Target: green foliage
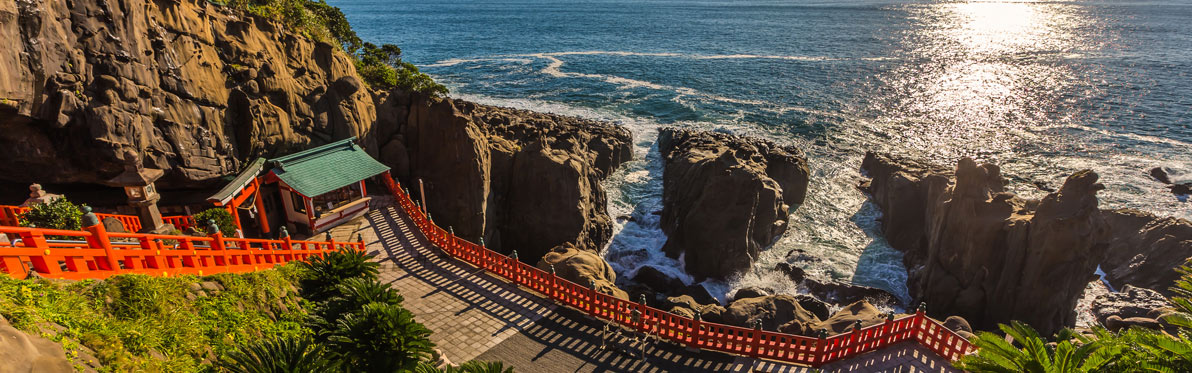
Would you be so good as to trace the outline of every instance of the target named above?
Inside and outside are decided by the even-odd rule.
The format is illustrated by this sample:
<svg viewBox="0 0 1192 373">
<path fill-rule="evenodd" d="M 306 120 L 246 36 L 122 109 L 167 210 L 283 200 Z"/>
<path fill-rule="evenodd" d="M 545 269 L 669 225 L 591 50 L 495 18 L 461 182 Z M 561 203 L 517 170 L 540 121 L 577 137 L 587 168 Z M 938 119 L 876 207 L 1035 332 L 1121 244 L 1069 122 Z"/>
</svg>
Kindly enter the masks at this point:
<svg viewBox="0 0 1192 373">
<path fill-rule="evenodd" d="M 281 338 L 246 344 L 226 355 L 219 365 L 223 370 L 233 373 L 277 373 L 300 372 L 334 372 L 340 370 L 340 361 L 322 347 L 314 344 L 308 336 L 296 337 L 291 337 Z"/>
<path fill-rule="evenodd" d="M 82 230 L 81 219 L 83 214 L 79 207 L 63 197 L 54 200 L 48 203 L 33 205 L 29 211 L 21 215 L 19 224 L 26 227 L 33 226 L 40 228 L 68 230 Z M 49 238 L 63 238 L 55 236 Z"/>
<path fill-rule="evenodd" d="M 380 47 L 363 41 L 353 30 L 341 10 L 321 0 L 231 0 L 226 4 L 231 7 L 244 10 L 256 15 L 281 22 L 316 40 L 337 45 L 356 59 L 355 63 L 358 73 L 367 85 L 376 89 L 386 89 L 401 88 L 438 96 L 447 94 L 448 90 L 411 64 L 401 61 L 401 50 L 392 44 L 385 44 Z"/>
<path fill-rule="evenodd" d="M 1036 331 L 1025 323 L 1015 321 L 1008 325 L 998 325 L 1002 331 L 1013 339 L 1013 344 L 995 333 L 981 332 L 976 340 L 970 341 L 979 349 L 976 354 L 964 357 L 956 364 L 958 368 L 974 372 L 1020 372 L 1043 373 L 1088 372 L 1098 369 L 1114 357 L 1110 350 L 1101 350 L 1101 345 L 1066 329 L 1057 334 L 1058 343 L 1053 346 L 1040 337 Z"/>
<path fill-rule="evenodd" d="M 429 340 L 431 331 L 421 324 L 415 321 L 412 313 L 398 305 L 383 303 L 371 303 L 364 306 L 358 311 L 345 315 L 330 332 L 329 342 L 344 356 L 347 363 L 368 372 L 382 372 L 405 371 L 414 369 L 420 361 L 432 355 L 434 345 Z"/>
<path fill-rule="evenodd" d="M 220 274 L 201 278 L 193 276 L 171 277 L 152 277 L 141 275 L 118 275 L 103 281 L 52 282 L 44 280 L 17 280 L 0 275 L 0 313 L 16 328 L 36 333 L 47 325 L 58 325 L 47 332 L 48 338 L 62 343 L 69 356 L 77 357 L 80 346 L 88 347 L 107 371 L 142 371 L 193 372 L 210 369 L 203 362 L 232 350 L 237 342 L 282 337 L 295 337 L 314 334 L 303 325 L 307 313 L 293 288 L 299 272 L 295 266 L 288 265 L 272 270 L 241 274 Z M 196 297 L 190 289 L 200 281 L 214 281 L 225 289 L 220 292 Z"/>
<path fill-rule="evenodd" d="M 216 224 L 224 236 L 234 236 L 238 228 L 235 224 L 234 219 L 228 211 L 222 208 L 211 208 L 193 215 L 197 225 L 196 229 L 207 231 L 210 220 L 215 220 Z"/>
<path fill-rule="evenodd" d="M 420 364 L 414 369 L 414 373 L 512 373 L 515 371 L 510 367 L 505 367 L 503 363 L 499 362 L 489 362 L 472 360 L 464 363 L 457 367 L 448 366 L 446 369 L 439 369 L 427 361 Z"/>
<path fill-rule="evenodd" d="M 327 322 L 316 329 L 331 329 L 331 324 L 340 319 L 345 315 L 360 310 L 364 306 L 371 303 L 380 303 L 400 305 L 404 298 L 388 284 L 381 283 L 372 279 L 358 277 L 347 279 L 337 286 L 335 294 L 327 301 L 317 307 L 316 316 L 312 322 Z"/>
<path fill-rule="evenodd" d="M 348 279 L 359 278 L 375 281 L 379 272 L 379 264 L 371 260 L 376 255 L 371 255 L 362 250 L 343 250 L 335 252 L 331 252 L 320 258 L 316 257 L 300 264 L 304 270 L 302 282 L 303 291 L 307 299 L 317 302 L 322 302 L 335 295 L 336 289 Z"/>
</svg>

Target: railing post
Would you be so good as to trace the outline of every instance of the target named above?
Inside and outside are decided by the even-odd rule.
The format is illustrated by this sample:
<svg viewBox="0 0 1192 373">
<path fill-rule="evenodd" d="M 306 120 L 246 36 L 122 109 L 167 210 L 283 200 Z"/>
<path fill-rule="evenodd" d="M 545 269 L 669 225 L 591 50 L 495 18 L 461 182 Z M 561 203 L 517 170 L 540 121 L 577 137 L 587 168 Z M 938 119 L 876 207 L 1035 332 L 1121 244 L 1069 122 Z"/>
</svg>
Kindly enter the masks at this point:
<svg viewBox="0 0 1192 373">
<path fill-rule="evenodd" d="M 31 231 L 22 233 L 21 237 L 25 247 L 43 250 L 41 255 L 29 256 L 34 270 L 41 274 L 54 275 L 60 272 L 59 266 L 57 262 L 50 259 L 52 252 L 45 236 L 40 232 L 32 229 Z M 32 224 L 29 228 L 36 228 Z"/>
<path fill-rule="evenodd" d="M 105 254 L 104 262 L 96 261 L 98 268 L 101 264 L 107 267 L 99 269 L 115 271 L 119 269 L 110 239 L 105 228 L 89 206 L 84 206 L 80 209 L 84 214 L 82 218 L 82 223 L 87 231 L 91 233 L 88 239 L 89 247 L 94 248 L 103 249 Z"/>
<path fill-rule="evenodd" d="M 852 334 L 851 332 L 850 338 L 852 342 L 852 352 L 855 354 L 861 352 L 860 339 L 861 337 L 860 332 L 862 328 L 862 320 L 856 320 L 854 324 Z"/>
<path fill-rule="evenodd" d="M 360 250 L 367 251 L 365 243 L 361 233 L 358 233 L 357 240 Z"/>
<path fill-rule="evenodd" d="M 881 335 L 879 339 L 880 342 L 878 346 L 879 348 L 884 347 L 890 344 L 890 341 L 893 337 L 893 324 L 895 316 L 894 312 L 890 312 L 887 316 L 883 326 L 881 330 Z"/>
<path fill-rule="evenodd" d="M 516 284 L 520 283 L 520 270 L 521 266 L 516 249 L 513 249 L 511 255 L 512 260 L 513 258 L 513 265 L 512 272 L 513 282 Z"/>
<path fill-rule="evenodd" d="M 754 321 L 754 330 L 752 334 L 751 347 L 751 352 L 750 356 L 756 358 L 760 355 L 760 349 L 762 340 L 760 336 L 761 334 L 762 323 L 760 319 Z"/>
<path fill-rule="evenodd" d="M 925 312 L 926 312 L 926 302 L 920 302 L 915 314 L 913 321 L 913 331 L 915 339 L 921 343 L 923 342 L 925 320 L 926 318 Z"/>
<path fill-rule="evenodd" d="M 326 253 L 335 249 L 336 244 L 329 231 L 327 231 L 325 237 L 328 246 L 327 249 L 322 251 L 320 256 L 325 256 L 325 252 Z"/>
<path fill-rule="evenodd" d="M 553 299 L 557 301 L 558 300 L 557 287 L 557 276 L 555 267 L 553 263 L 549 264 L 550 278 L 550 287 L 547 291 L 547 295 Z"/>
<path fill-rule="evenodd" d="M 646 321 L 647 302 L 645 294 L 640 294 L 639 298 L 638 307 L 642 316 L 641 318 L 642 322 L 640 326 L 642 330 L 647 330 L 648 328 L 645 321 Z"/>
<path fill-rule="evenodd" d="M 693 317 L 692 330 L 693 337 L 692 338 L 692 345 L 697 348 L 701 348 L 702 346 L 703 326 L 702 325 L 702 315 L 699 310 L 695 310 Z"/>
<path fill-rule="evenodd" d="M 597 311 L 596 301 L 598 296 L 598 292 L 596 288 L 595 280 L 593 278 L 589 278 L 588 305 L 588 312 L 590 317 L 597 320 L 597 316 L 596 309 Z"/>
<path fill-rule="evenodd" d="M 816 352 L 817 350 L 816 356 L 817 355 L 816 361 L 818 365 L 822 365 L 827 362 L 828 356 L 828 345 L 827 341 L 828 333 L 826 329 L 820 329 L 817 337 Z"/>
<path fill-rule="evenodd" d="M 213 239 L 211 245 L 211 249 L 219 252 L 222 259 L 222 264 L 225 268 L 225 271 L 230 272 L 228 268 L 230 266 L 230 262 L 226 248 L 223 235 L 214 219 L 209 219 L 208 223 L 209 237 Z M 215 264 L 221 264 L 220 262 Z M 201 276 L 201 269 L 200 274 Z"/>
</svg>

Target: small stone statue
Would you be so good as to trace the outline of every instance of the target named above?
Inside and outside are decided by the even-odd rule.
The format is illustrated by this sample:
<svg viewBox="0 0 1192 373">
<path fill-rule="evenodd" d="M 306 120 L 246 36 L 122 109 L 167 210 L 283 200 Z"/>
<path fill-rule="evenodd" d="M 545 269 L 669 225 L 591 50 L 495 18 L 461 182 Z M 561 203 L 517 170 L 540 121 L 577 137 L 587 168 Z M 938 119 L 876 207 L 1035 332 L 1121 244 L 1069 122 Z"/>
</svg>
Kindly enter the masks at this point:
<svg viewBox="0 0 1192 373">
<path fill-rule="evenodd" d="M 30 207 L 41 204 L 50 203 L 62 197 L 61 195 L 55 194 L 51 194 L 43 190 L 41 184 L 34 183 L 29 186 L 30 193 L 29 198 L 20 205 L 22 207 Z"/>
</svg>

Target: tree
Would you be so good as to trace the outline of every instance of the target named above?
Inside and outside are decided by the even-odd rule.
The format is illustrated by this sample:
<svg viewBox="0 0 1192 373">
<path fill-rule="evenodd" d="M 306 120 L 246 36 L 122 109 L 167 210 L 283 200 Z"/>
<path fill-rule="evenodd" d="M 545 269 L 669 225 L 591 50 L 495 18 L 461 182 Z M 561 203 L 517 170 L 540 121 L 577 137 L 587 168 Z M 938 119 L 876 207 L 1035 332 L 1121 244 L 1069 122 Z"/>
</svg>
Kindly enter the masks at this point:
<svg viewBox="0 0 1192 373">
<path fill-rule="evenodd" d="M 198 226 L 196 229 L 208 230 L 210 220 L 214 220 L 224 236 L 233 236 L 238 229 L 232 216 L 228 211 L 222 208 L 212 208 L 193 215 L 195 222 Z"/>
<path fill-rule="evenodd" d="M 429 339 L 431 331 L 416 321 L 411 313 L 397 305 L 382 303 L 371 303 L 364 306 L 358 311 L 344 316 L 330 333 L 329 341 L 336 350 L 344 356 L 347 363 L 366 372 L 389 372 L 414 370 L 420 362 L 432 355 L 434 345 Z"/>
<path fill-rule="evenodd" d="M 309 337 L 289 337 L 253 343 L 241 346 L 236 350 L 229 353 L 219 363 L 220 368 L 226 371 L 234 373 L 277 373 L 300 372 L 333 372 L 340 371 L 341 362 L 325 351 L 323 347 L 315 344 Z"/>
<path fill-rule="evenodd" d="M 1061 330 L 1056 336 L 1058 342 L 1053 345 L 1048 344 L 1030 325 L 1014 320 L 1010 325 L 999 325 L 1000 329 L 1014 341 L 1009 343 L 1003 336 L 988 332 L 980 332 L 976 340 L 971 341 L 978 349 L 975 354 L 964 357 L 955 364 L 960 369 L 975 372 L 1002 372 L 1059 373 L 1096 371 L 1111 361 L 1116 355 L 1113 348 L 1103 348 L 1103 345 L 1066 329 Z"/>
</svg>

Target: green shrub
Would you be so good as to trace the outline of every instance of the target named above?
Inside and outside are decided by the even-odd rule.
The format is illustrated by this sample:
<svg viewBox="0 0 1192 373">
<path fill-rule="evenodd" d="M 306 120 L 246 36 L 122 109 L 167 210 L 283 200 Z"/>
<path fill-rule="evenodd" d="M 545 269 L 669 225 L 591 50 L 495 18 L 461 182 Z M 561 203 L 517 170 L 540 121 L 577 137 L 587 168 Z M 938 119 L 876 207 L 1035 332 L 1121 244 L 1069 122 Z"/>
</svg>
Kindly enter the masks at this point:
<svg viewBox="0 0 1192 373">
<path fill-rule="evenodd" d="M 340 371 L 340 361 L 327 351 L 322 346 L 314 344 L 310 337 L 292 337 L 287 337 L 246 344 L 229 353 L 219 362 L 219 367 L 228 372 L 235 373 L 328 372 Z"/>
<path fill-rule="evenodd" d="M 48 203 L 39 204 L 32 206 L 30 210 L 21 215 L 19 224 L 26 227 L 33 226 L 40 228 L 68 230 L 82 230 L 81 219 L 83 213 L 79 206 L 75 205 L 64 197 L 53 200 Z M 62 238 L 54 236 L 50 238 Z"/>
<path fill-rule="evenodd" d="M 349 279 L 360 278 L 371 281 L 375 281 L 379 272 L 379 264 L 371 260 L 376 255 L 371 255 L 362 250 L 343 250 L 327 253 L 323 258 L 315 257 L 300 265 L 305 270 L 301 282 L 306 299 L 317 302 L 322 302 L 335 295 L 336 288 Z"/>
<path fill-rule="evenodd" d="M 400 305 L 404 300 L 402 296 L 388 284 L 381 283 L 375 280 L 361 277 L 346 279 L 336 287 L 336 294 L 327 301 L 317 307 L 317 316 L 314 321 L 327 323 L 316 327 L 316 329 L 330 329 L 335 322 L 347 314 L 358 311 L 365 305 L 372 303 L 380 303 L 396 305 Z"/>
<path fill-rule="evenodd" d="M 234 236 L 238 229 L 232 216 L 228 211 L 222 208 L 212 208 L 193 215 L 197 225 L 196 229 L 200 229 L 205 231 L 209 230 L 209 224 L 210 220 L 215 220 L 216 224 L 225 237 Z"/>
<path fill-rule="evenodd" d="M 429 339 L 431 331 L 421 324 L 415 321 L 411 312 L 397 305 L 382 303 L 371 303 L 364 306 L 358 311 L 344 316 L 330 333 L 329 341 L 336 350 L 345 357 L 345 362 L 367 372 L 388 372 L 413 370 L 422 361 L 432 355 L 434 345 Z"/>
</svg>

